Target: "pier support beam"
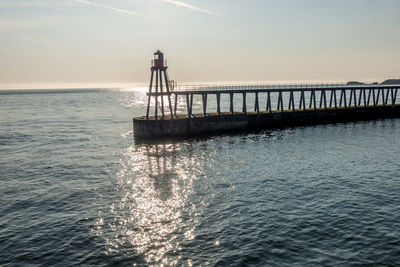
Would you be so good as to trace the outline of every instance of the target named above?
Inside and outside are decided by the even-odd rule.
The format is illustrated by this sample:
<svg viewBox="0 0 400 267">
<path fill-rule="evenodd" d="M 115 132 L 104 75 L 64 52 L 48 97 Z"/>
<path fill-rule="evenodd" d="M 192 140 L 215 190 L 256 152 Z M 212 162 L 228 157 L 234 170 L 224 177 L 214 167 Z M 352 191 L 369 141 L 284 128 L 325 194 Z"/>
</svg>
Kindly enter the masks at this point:
<svg viewBox="0 0 400 267">
<path fill-rule="evenodd" d="M 167 76 L 167 72 L 166 71 L 162 72 L 164 73 L 164 77 L 166 84 L 166 88 L 168 99 L 169 107 L 170 111 L 171 119 L 174 117 L 174 113 L 172 107 L 171 97 L 169 85 L 169 81 Z"/>
<path fill-rule="evenodd" d="M 247 106 L 246 97 L 246 93 L 244 92 L 242 93 L 243 97 L 243 102 L 242 111 L 243 113 L 247 113 Z"/>
<path fill-rule="evenodd" d="M 330 98 L 330 102 L 329 107 L 332 107 L 332 103 L 334 103 L 334 107 L 337 108 L 337 101 L 336 90 L 334 89 L 331 90 Z"/>
<path fill-rule="evenodd" d="M 272 109 L 271 102 L 270 92 L 267 92 L 267 99 L 266 110 L 270 112 L 271 113 L 272 113 Z"/>
<path fill-rule="evenodd" d="M 375 89 L 372 89 L 373 103 L 374 106 L 376 106 L 376 98 Z"/>
<path fill-rule="evenodd" d="M 190 99 L 189 98 L 189 94 L 186 94 L 187 111 L 187 113 L 189 118 L 190 118 L 192 113 L 192 109 L 191 105 L 193 96 L 192 93 Z"/>
<path fill-rule="evenodd" d="M 257 115 L 258 114 L 260 113 L 259 106 L 259 101 L 258 92 L 256 92 L 255 95 L 255 102 L 254 111 L 257 111 Z"/>
<path fill-rule="evenodd" d="M 320 103 L 319 107 L 321 108 L 323 104 L 325 111 L 327 108 L 326 95 L 325 90 L 322 90 L 321 92 L 320 99 Z"/>
<path fill-rule="evenodd" d="M 394 97 L 393 99 L 394 95 L 393 89 L 390 89 L 391 93 L 391 104 L 393 109 L 394 105 L 393 102 L 394 104 Z"/>
<path fill-rule="evenodd" d="M 193 101 L 193 99 L 194 95 L 192 94 L 190 94 L 190 115 L 192 115 Z"/>
<path fill-rule="evenodd" d="M 151 98 L 152 88 L 154 73 L 154 71 L 151 72 L 151 77 L 149 89 L 148 102 L 146 116 L 147 120 L 149 118 L 150 106 Z"/>
<path fill-rule="evenodd" d="M 309 106 L 310 110 L 313 106 L 315 111 L 317 109 L 316 102 L 316 97 L 315 90 L 311 90 L 310 98 L 310 102 Z"/>
<path fill-rule="evenodd" d="M 230 111 L 232 115 L 234 112 L 233 96 L 233 93 L 230 93 Z"/>
<path fill-rule="evenodd" d="M 367 107 L 366 96 L 366 90 L 364 89 L 362 89 L 362 93 L 363 97 L 364 107 Z M 361 106 L 361 94 L 360 92 L 359 106 Z"/>
<path fill-rule="evenodd" d="M 358 104 L 356 105 L 361 106 L 362 97 L 363 91 L 361 88 L 358 96 L 358 101 L 357 102 Z"/>
<path fill-rule="evenodd" d="M 217 102 L 217 111 L 218 115 L 221 115 L 220 104 L 220 100 L 221 94 L 219 93 L 216 94 Z"/>
<path fill-rule="evenodd" d="M 289 111 L 291 108 L 294 112 L 295 111 L 294 96 L 293 91 L 290 91 L 289 102 Z"/>
<path fill-rule="evenodd" d="M 343 106 L 342 105 L 342 100 L 344 104 L 344 108 L 347 109 L 347 103 L 346 94 L 346 90 L 342 89 L 339 103 L 339 107 Z"/>
<path fill-rule="evenodd" d="M 382 90 L 378 89 L 378 93 L 377 94 L 375 106 L 379 104 L 380 93 L 381 91 Z"/>
<path fill-rule="evenodd" d="M 386 94 L 385 101 L 385 105 L 387 105 L 388 101 L 389 93 L 389 89 L 386 89 Z"/>
<path fill-rule="evenodd" d="M 306 111 L 305 96 L 304 91 L 301 91 L 299 106 L 300 111 L 302 108 L 305 112 Z"/>
<path fill-rule="evenodd" d="M 353 88 L 350 92 L 349 105 L 350 106 L 352 105 L 353 95 L 353 91 L 355 95 L 355 91 Z M 354 96 L 354 100 L 356 97 L 357 96 Z"/>
<path fill-rule="evenodd" d="M 160 95 L 161 101 L 161 112 L 162 114 L 161 118 L 164 119 L 164 97 L 162 93 L 163 93 L 163 86 L 162 79 L 161 70 L 156 71 L 158 72 L 160 84 L 160 89 L 161 97 Z"/>
<path fill-rule="evenodd" d="M 174 105 L 174 114 L 177 119 L 177 110 L 178 98 L 178 94 L 175 94 Z"/>
<path fill-rule="evenodd" d="M 369 89 L 367 100 L 367 105 L 371 104 L 370 103 L 371 94 L 373 89 Z"/>
<path fill-rule="evenodd" d="M 373 106 L 376 106 L 375 90 L 376 89 L 371 88 L 370 90 L 369 88 L 369 92 L 367 101 L 367 105 L 371 104 L 370 103 L 371 97 L 371 93 L 372 95 L 372 102 Z"/>
<path fill-rule="evenodd" d="M 159 106 L 158 101 L 158 70 L 156 70 L 156 83 L 155 94 L 156 92 L 155 101 L 155 120 L 158 120 L 158 110 Z"/>
<path fill-rule="evenodd" d="M 208 116 L 207 115 L 207 94 L 202 94 L 202 98 L 203 110 L 204 117 Z"/>
<path fill-rule="evenodd" d="M 284 110 L 283 105 L 283 100 L 282 93 L 283 92 L 279 91 L 278 98 L 277 110 L 281 110 L 282 111 Z"/>
</svg>

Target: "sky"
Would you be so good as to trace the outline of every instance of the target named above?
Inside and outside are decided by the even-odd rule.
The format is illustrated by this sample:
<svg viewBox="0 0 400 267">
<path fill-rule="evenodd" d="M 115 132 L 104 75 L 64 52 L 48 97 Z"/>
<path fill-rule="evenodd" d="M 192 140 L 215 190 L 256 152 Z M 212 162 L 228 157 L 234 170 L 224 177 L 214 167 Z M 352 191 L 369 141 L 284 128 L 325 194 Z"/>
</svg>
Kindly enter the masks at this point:
<svg viewBox="0 0 400 267">
<path fill-rule="evenodd" d="M 69 86 L 84 87 L 89 84 L 104 87 L 115 84 L 147 84 L 150 78 L 150 63 L 156 50 L 161 49 L 167 59 L 169 76 L 180 83 L 227 82 L 262 82 L 323 81 L 327 82 L 356 80 L 365 81 L 380 81 L 390 78 L 400 78 L 400 1 L 395 0 L 176 0 L 0 0 L 0 88 L 25 88 L 65 84 Z"/>
</svg>

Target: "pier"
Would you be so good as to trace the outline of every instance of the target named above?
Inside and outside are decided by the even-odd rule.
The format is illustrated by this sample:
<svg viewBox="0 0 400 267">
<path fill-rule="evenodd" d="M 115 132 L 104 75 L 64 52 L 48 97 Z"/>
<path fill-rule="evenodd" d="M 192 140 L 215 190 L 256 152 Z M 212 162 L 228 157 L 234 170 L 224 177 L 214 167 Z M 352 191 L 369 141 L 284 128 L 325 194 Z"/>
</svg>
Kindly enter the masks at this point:
<svg viewBox="0 0 400 267">
<path fill-rule="evenodd" d="M 133 118 L 134 136 L 140 138 L 154 138 L 185 137 L 205 134 L 285 127 L 385 118 L 400 117 L 400 106 L 397 102 L 399 84 L 359 84 L 355 85 L 341 84 L 311 84 L 289 85 L 214 85 L 192 86 L 171 86 L 168 76 L 162 53 L 157 51 L 151 68 L 152 72 L 149 90 L 147 94 L 148 99 L 147 112 L 145 116 Z M 193 114 L 194 101 L 201 104 L 201 111 Z M 211 97 L 216 101 L 211 109 L 209 104 Z M 185 109 L 178 112 L 178 105 L 182 106 L 184 103 Z M 221 98 L 225 99 L 224 103 L 225 109 L 223 107 Z M 155 112 L 150 115 L 152 108 Z"/>
</svg>

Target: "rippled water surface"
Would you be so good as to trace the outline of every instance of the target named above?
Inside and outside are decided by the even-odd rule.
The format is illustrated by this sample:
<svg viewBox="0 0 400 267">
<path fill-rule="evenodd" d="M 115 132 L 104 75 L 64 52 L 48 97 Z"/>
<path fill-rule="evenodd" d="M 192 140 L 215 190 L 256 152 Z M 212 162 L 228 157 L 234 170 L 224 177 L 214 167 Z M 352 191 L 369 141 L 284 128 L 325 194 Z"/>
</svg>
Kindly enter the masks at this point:
<svg viewBox="0 0 400 267">
<path fill-rule="evenodd" d="M 97 265 L 149 266 L 156 265 L 204 265 L 238 266 L 249 265 L 301 266 L 320 265 L 397 265 L 400 260 L 400 119 L 394 119 L 298 128 L 180 141 L 163 145 L 136 145 L 132 135 L 132 117 L 145 115 L 146 96 L 142 92 L 130 90 L 64 90 L 53 91 L 0 92 L 0 265 L 24 266 L 29 264 L 46 266 Z"/>
</svg>

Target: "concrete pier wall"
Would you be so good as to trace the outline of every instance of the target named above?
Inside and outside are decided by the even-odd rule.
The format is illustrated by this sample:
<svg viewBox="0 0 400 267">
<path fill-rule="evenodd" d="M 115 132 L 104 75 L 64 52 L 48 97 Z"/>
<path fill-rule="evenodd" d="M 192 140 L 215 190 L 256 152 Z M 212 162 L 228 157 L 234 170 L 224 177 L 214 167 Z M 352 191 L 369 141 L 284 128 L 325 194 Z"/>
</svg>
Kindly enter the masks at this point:
<svg viewBox="0 0 400 267">
<path fill-rule="evenodd" d="M 353 107 L 336 109 L 322 109 L 302 111 L 294 111 L 251 113 L 237 113 L 233 114 L 227 113 L 219 115 L 215 114 L 211 114 L 205 117 L 198 114 L 191 117 L 181 117 L 177 119 L 165 119 L 165 120 L 141 117 L 133 119 L 134 136 L 138 138 L 157 138 L 180 137 L 185 137 L 208 134 L 259 129 L 268 129 L 306 125 L 322 124 L 340 122 L 377 119 L 382 118 L 396 118 L 400 117 L 400 105 L 393 106 L 384 106 L 357 108 Z"/>
</svg>

